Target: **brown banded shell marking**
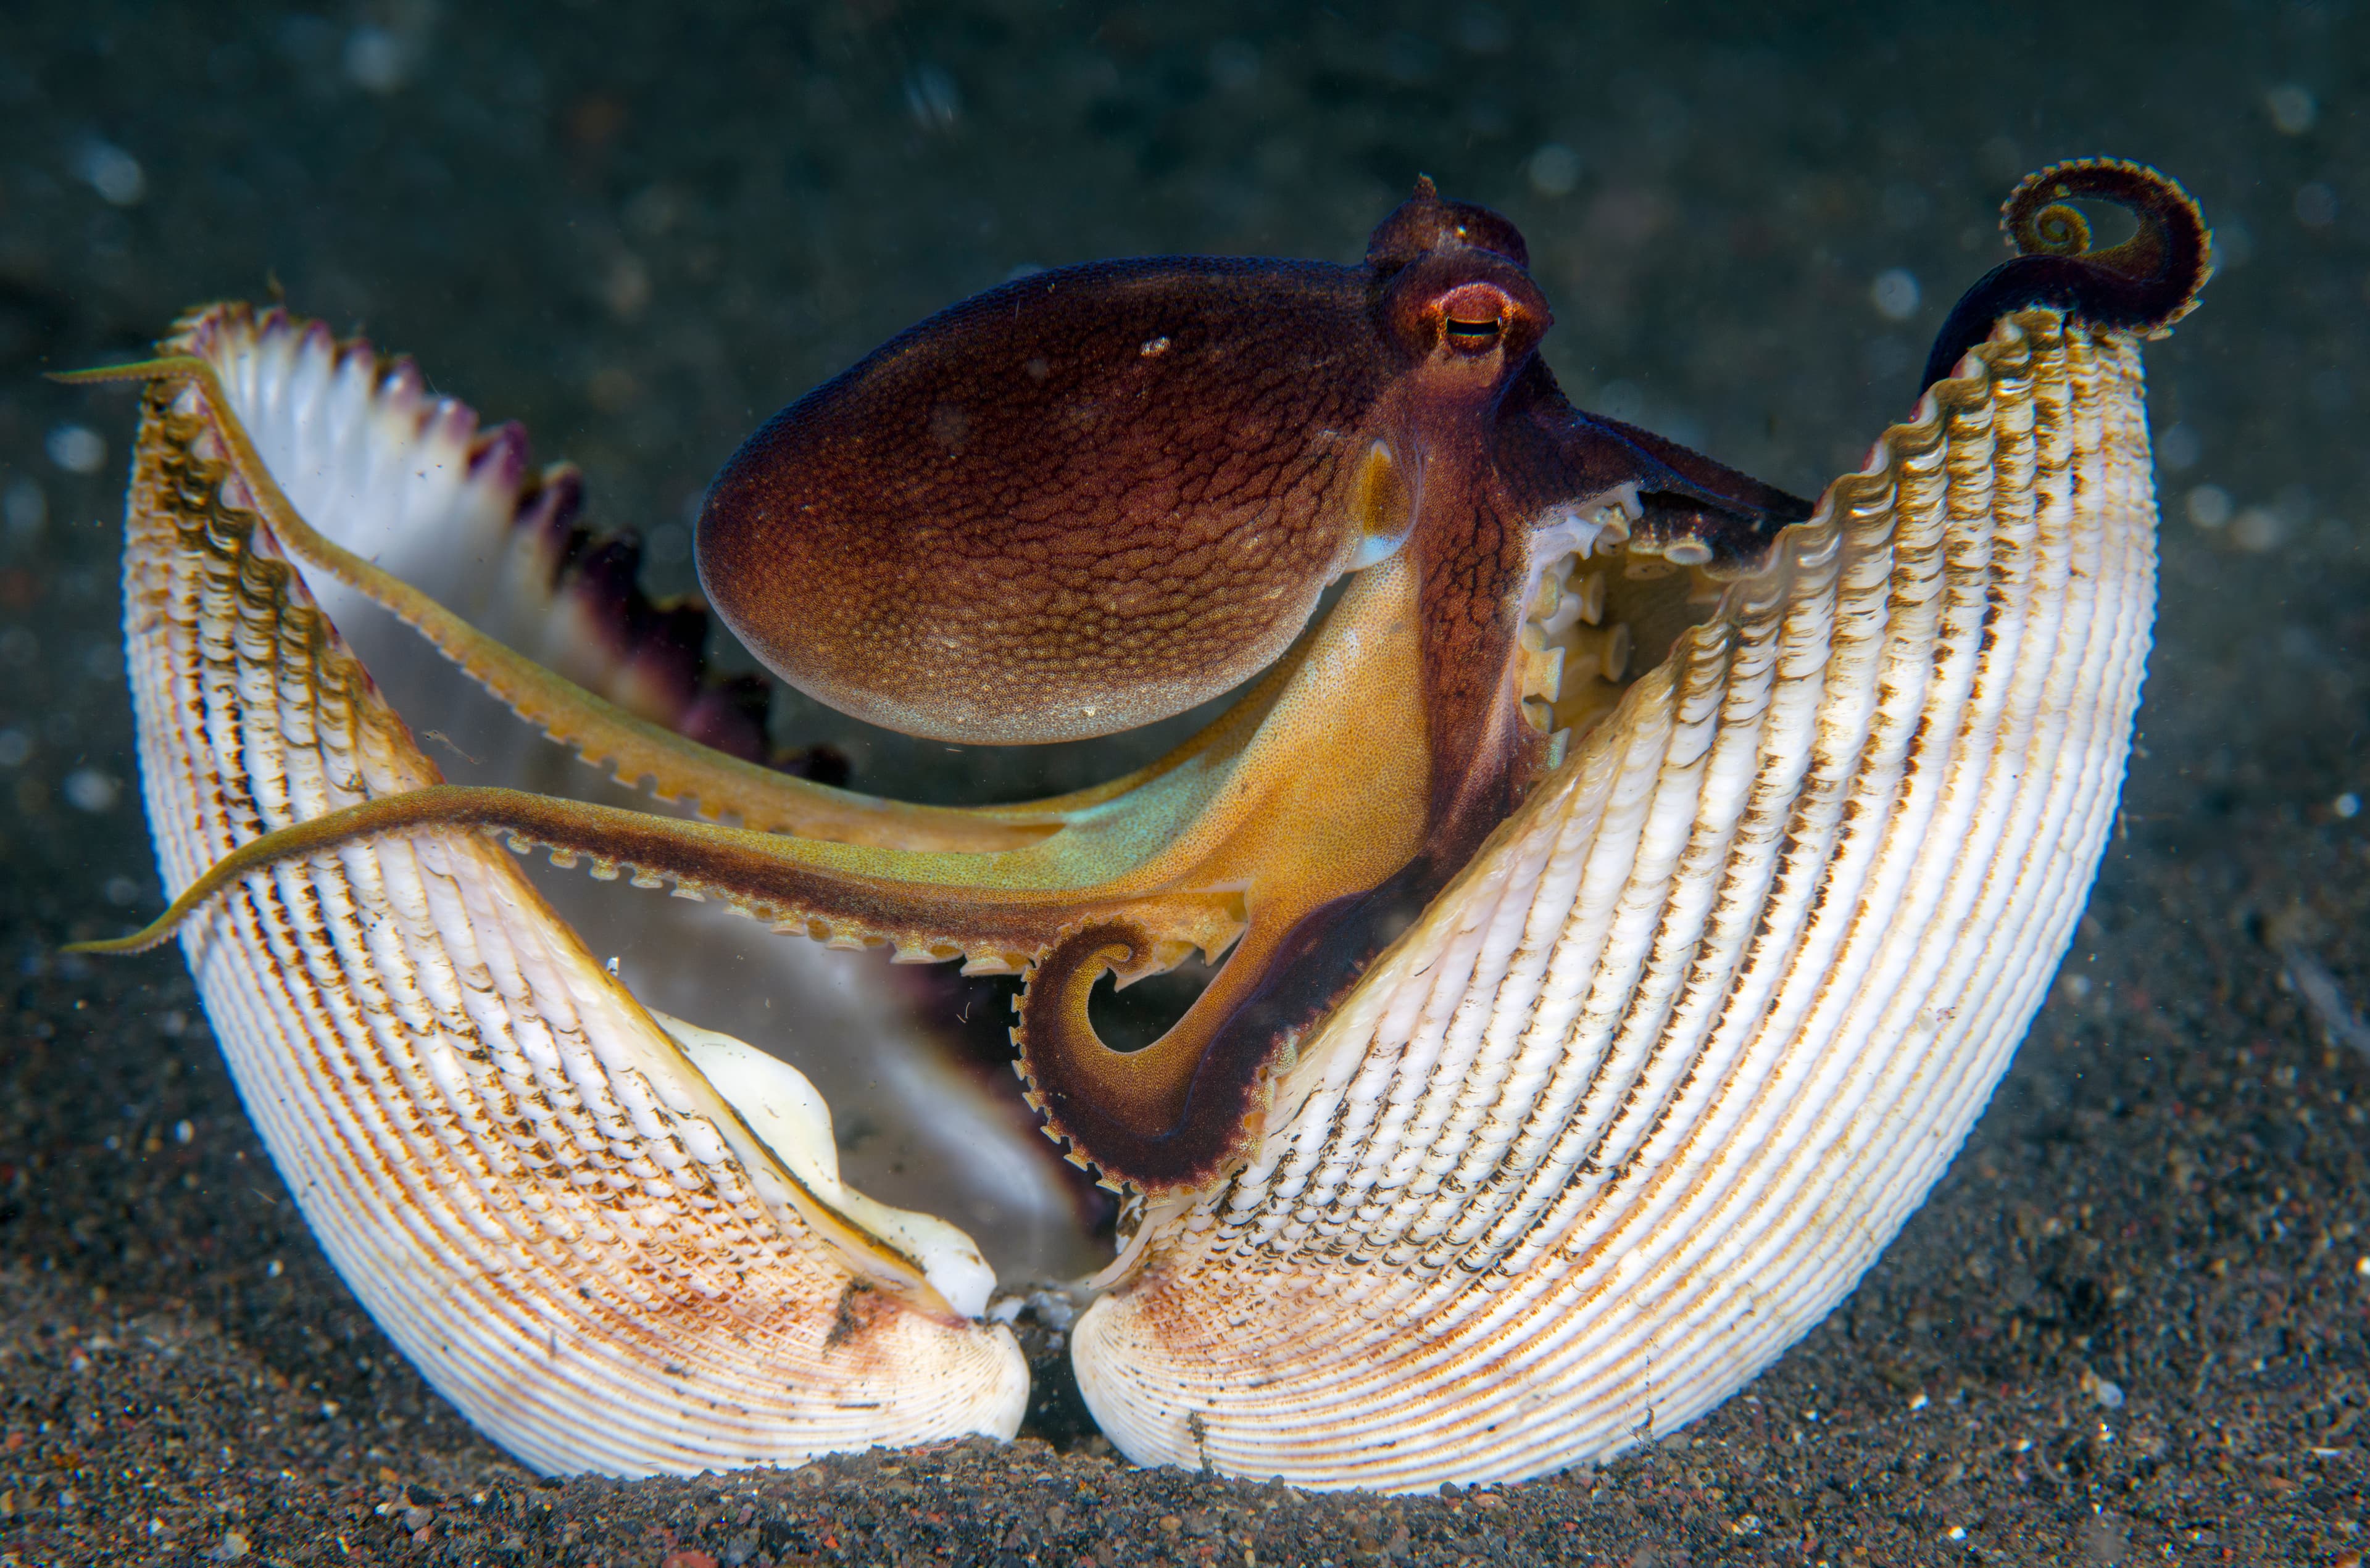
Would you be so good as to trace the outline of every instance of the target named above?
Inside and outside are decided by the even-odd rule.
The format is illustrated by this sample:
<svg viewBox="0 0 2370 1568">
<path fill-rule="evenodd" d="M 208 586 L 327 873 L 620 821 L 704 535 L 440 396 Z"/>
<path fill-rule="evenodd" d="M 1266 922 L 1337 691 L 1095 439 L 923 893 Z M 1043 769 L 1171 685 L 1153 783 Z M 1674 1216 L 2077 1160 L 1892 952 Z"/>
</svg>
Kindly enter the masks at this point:
<svg viewBox="0 0 2370 1568">
<path fill-rule="evenodd" d="M 648 1010 L 601 967 L 484 830 L 839 945 L 1030 975 L 1018 1034 L 1030 1107 L 1133 1198 L 1122 1252 L 1072 1338 L 1079 1381 L 1106 1432 L 1133 1459 L 1384 1491 L 1520 1479 L 1610 1453 L 1685 1422 L 1743 1384 L 1847 1291 L 1936 1179 L 1993 1089 L 2069 936 L 2113 817 L 2153 612 L 2155 511 L 2137 340 L 2189 308 L 2206 251 L 2194 204 L 2151 170 L 2097 160 L 2042 171 L 2010 206 L 2105 195 L 2138 211 L 2153 237 L 2087 259 L 2078 238 L 1996 269 L 1944 338 L 1950 373 L 1812 509 L 1644 431 L 1572 409 L 1529 350 L 1546 319 L 1511 224 L 1424 188 L 1378 229 L 1364 270 L 1141 262 L 1064 274 L 1079 299 L 1214 306 L 1207 273 L 1303 289 L 1311 320 L 1388 328 L 1352 360 L 1374 441 L 1335 469 L 1349 519 L 1310 502 L 1299 521 L 1332 543 L 1284 574 L 1306 601 L 1330 559 L 1360 575 L 1230 713 L 1158 762 L 1095 790 L 1008 807 L 922 807 L 817 785 L 686 739 L 720 711 L 696 660 L 650 656 L 650 627 L 691 624 L 626 595 L 523 594 L 520 642 L 590 618 L 612 640 L 580 688 L 365 557 L 508 539 L 547 575 L 562 477 L 526 478 L 522 444 L 317 327 L 220 306 L 191 317 L 152 365 L 129 510 L 125 612 L 148 808 L 175 905 L 125 950 L 178 931 L 241 1090 L 325 1249 L 395 1340 L 488 1435 L 546 1471 L 679 1471 L 1017 1426 L 1028 1389 L 1014 1339 L 982 1320 L 994 1275 L 961 1230 L 850 1189 L 812 1085 L 757 1048 Z M 384 605 L 552 739 L 738 827 L 441 781 L 307 589 Z M 845 418 L 869 396 L 900 418 L 995 361 L 960 306 L 777 418 L 752 480 L 775 511 L 871 427 Z M 1110 1052 L 1086 1016 L 1088 988 L 1233 949 L 1199 1003 L 1141 1053 Z M 890 544 L 860 496 L 825 555 L 857 575 Z M 1041 618 L 978 631 L 974 657 L 1042 662 Z M 1126 658 L 1087 659 L 1064 700 L 1118 691 Z M 1238 336 L 1178 350 L 1206 391 Z M 1041 509 L 1120 470 L 1091 465 L 1023 498 Z M 991 507 L 960 516 L 983 560 L 1005 539 Z M 965 423 L 974 458 L 1010 457 L 994 429 Z M 796 638 L 796 606 L 765 601 L 775 632 Z"/>
</svg>

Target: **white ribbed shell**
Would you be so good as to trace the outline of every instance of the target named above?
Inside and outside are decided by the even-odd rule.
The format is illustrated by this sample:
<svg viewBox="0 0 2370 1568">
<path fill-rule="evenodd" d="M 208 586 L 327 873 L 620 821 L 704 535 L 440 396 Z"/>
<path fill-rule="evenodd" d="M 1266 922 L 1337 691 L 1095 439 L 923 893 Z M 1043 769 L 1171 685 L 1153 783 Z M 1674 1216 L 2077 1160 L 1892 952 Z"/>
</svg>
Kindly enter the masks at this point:
<svg viewBox="0 0 2370 1568">
<path fill-rule="evenodd" d="M 1317 1485 L 1405 1489 L 1518 1479 L 1571 1465 L 1672 1430 L 1732 1392 L 1836 1304 L 1923 1198 L 1993 1091 L 2069 939 L 2115 811 L 2152 619 L 2155 509 L 2136 344 L 2034 311 L 2013 318 L 1782 542 L 1783 568 L 1736 591 L 1720 618 L 1635 688 L 1306 1044 L 1257 1157 L 1234 1178 L 1156 1222 L 1137 1273 L 1077 1323 L 1074 1361 L 1097 1419 L 1130 1457 Z"/>
<path fill-rule="evenodd" d="M 1405 1489 L 1523 1478 L 1605 1454 L 1685 1422 L 1736 1389 L 1835 1305 L 1922 1198 L 1991 1093 L 2069 936 L 2114 812 L 2153 608 L 2153 502 L 2136 344 L 2032 311 L 2010 320 L 1779 544 L 1779 560 L 1629 692 L 1312 1036 L 1284 1075 L 1255 1158 L 1213 1191 L 1156 1206 L 1123 1279 L 1076 1324 L 1076 1366 L 1103 1429 L 1131 1456 L 1318 1485 Z M 253 876 L 192 923 L 183 940 L 240 1090 L 324 1249 L 400 1347 L 490 1436 L 546 1471 L 679 1471 L 1018 1425 L 1026 1368 L 1005 1331 L 912 1311 L 866 1284 L 861 1230 L 966 1244 L 834 1193 L 827 1168 L 767 1148 L 800 1120 L 740 1114 L 483 838 L 428 831 L 362 843 Z M 126 562 L 128 639 L 151 824 L 173 889 L 259 832 L 435 775 L 275 549 L 223 456 L 225 411 L 191 383 L 153 396 L 135 469 Z M 234 313 L 202 343 L 273 468 L 333 451 L 339 467 L 283 475 L 309 510 L 386 503 L 338 532 L 389 562 L 463 512 L 509 505 L 514 475 L 472 470 L 448 413 L 320 342 L 266 341 Z"/>
<path fill-rule="evenodd" d="M 910 1311 L 869 1284 L 808 1217 L 857 1230 L 826 1187 L 797 1179 L 550 911 L 499 846 L 476 834 L 429 832 L 368 841 L 249 877 L 190 924 L 182 939 L 206 1007 L 247 1108 L 325 1252 L 396 1344 L 479 1428 L 546 1471 L 685 1472 L 978 1432 L 1009 1436 L 1026 1406 L 1027 1367 L 1007 1330 Z M 151 397 L 132 478 L 125 565 L 127 641 L 147 809 L 167 887 L 178 891 L 236 845 L 271 829 L 437 777 L 256 521 L 247 486 L 224 463 L 223 410 L 190 383 Z M 423 528 L 440 507 L 483 504 L 466 470 L 407 489 Z M 328 417 L 318 406 L 282 411 L 296 423 Z"/>
</svg>

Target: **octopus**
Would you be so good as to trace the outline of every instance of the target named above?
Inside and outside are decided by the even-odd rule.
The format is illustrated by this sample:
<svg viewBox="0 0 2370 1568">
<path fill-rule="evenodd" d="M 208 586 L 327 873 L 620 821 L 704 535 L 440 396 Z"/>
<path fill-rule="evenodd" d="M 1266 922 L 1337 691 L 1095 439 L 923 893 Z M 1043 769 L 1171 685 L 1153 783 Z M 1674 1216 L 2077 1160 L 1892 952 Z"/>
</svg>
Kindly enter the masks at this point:
<svg viewBox="0 0 2370 1568">
<path fill-rule="evenodd" d="M 1121 1196 L 1118 1243 L 1070 1337 L 1077 1382 L 1104 1433 L 1134 1460 L 1382 1491 L 1513 1481 L 1597 1459 L 1678 1426 L 1738 1390 L 1845 1295 L 1936 1181 L 1998 1080 L 2066 945 L 2114 816 L 2152 618 L 2155 507 L 2139 349 L 2194 305 L 2210 247 L 2196 205 L 2153 169 L 2092 159 L 2034 173 L 2003 209 L 2016 254 L 1968 290 L 1939 334 L 1911 413 L 1812 502 L 1567 399 L 1538 352 L 1553 317 L 1513 224 L 1424 182 L 1373 232 L 1362 265 L 1199 257 L 1105 261 L 1023 277 L 925 320 L 768 420 L 716 475 L 695 535 L 703 605 L 643 599 L 629 547 L 585 541 L 571 472 L 529 473 L 523 436 L 428 393 L 416 367 L 279 313 L 217 304 L 185 317 L 152 361 L 81 375 L 145 385 L 126 524 L 125 617 L 146 800 L 172 906 L 109 952 L 179 940 L 248 1107 L 324 1250 L 397 1345 L 489 1436 L 546 1472 L 677 1473 L 1018 1428 L 1030 1389 L 994 1265 L 961 1227 L 865 1195 L 843 1175 L 830 1104 L 779 1053 L 657 1009 L 580 937 L 516 853 L 722 907 L 796 941 L 1021 979 L 1010 1034 L 1021 1102 L 1064 1157 Z M 711 613 L 780 682 L 869 724 L 957 746 L 1051 744 L 1131 732 L 1234 694 L 1218 716 L 1141 768 L 1052 799 L 949 807 L 865 795 L 772 764 L 764 686 L 702 658 Z M 339 630 L 377 606 L 536 731 L 674 809 L 446 781 Z M 1198 958 L 1208 982 L 1149 1045 L 1106 1044 L 1091 1000 Z M 2077 201 L 2128 212 L 2132 237 L 2098 247 Z M 508 595 L 509 618 L 458 610 L 467 581 Z"/>
</svg>

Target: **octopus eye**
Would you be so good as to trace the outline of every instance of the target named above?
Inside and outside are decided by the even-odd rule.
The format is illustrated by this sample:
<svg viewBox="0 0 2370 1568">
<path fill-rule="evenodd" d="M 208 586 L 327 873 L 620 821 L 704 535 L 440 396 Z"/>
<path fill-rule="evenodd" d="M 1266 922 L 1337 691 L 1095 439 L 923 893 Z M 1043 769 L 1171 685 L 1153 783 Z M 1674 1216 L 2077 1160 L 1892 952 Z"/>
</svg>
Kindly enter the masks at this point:
<svg viewBox="0 0 2370 1568">
<path fill-rule="evenodd" d="M 1485 354 L 1498 346 L 1514 305 L 1503 291 L 1488 283 L 1469 283 L 1450 292 L 1439 303 L 1443 322 L 1443 341 L 1454 351 L 1469 355 Z"/>
</svg>

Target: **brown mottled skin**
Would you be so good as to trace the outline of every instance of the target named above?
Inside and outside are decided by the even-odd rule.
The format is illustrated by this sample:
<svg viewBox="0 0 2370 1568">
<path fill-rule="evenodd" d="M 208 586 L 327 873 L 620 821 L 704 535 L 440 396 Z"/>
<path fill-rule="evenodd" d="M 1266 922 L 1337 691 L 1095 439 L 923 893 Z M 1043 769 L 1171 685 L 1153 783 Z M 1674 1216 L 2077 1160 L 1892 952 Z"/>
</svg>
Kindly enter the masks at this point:
<svg viewBox="0 0 2370 1568">
<path fill-rule="evenodd" d="M 1386 383 L 1368 340 L 1360 273 L 1321 264 L 1231 259 L 1148 259 L 1100 263 L 1029 277 L 968 301 L 913 329 L 776 417 L 738 452 L 715 481 L 698 529 L 697 563 L 709 600 L 747 645 L 788 681 L 844 711 L 897 729 L 962 742 L 1043 742 L 1110 733 L 1169 715 L 1244 681 L 1281 655 L 1345 559 L 1339 487 L 1361 415 Z"/>
</svg>

